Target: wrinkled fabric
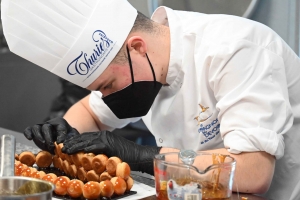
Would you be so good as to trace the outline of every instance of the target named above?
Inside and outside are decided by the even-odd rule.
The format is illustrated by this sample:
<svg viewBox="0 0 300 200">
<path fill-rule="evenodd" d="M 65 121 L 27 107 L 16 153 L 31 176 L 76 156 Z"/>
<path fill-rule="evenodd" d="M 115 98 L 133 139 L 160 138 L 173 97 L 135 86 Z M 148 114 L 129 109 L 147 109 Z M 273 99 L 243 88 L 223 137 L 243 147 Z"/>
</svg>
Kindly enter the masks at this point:
<svg viewBox="0 0 300 200">
<path fill-rule="evenodd" d="M 146 116 L 142 118 L 147 127 L 154 135 L 159 146 L 183 149 L 204 150 L 222 148 L 227 148 L 230 153 L 238 154 L 242 152 L 251 152 L 264 151 L 276 157 L 276 167 L 272 184 L 266 196 L 273 199 L 289 199 L 293 191 L 299 192 L 294 187 L 300 179 L 300 162 L 297 157 L 300 141 L 300 75 L 300 59 L 277 34 L 269 28 L 260 23 L 239 17 L 224 15 L 209 15 L 191 12 L 177 11 L 164 7 L 159 7 L 152 16 L 153 21 L 169 26 L 171 35 L 171 46 L 169 66 L 167 77 L 168 86 L 163 87 L 156 98 L 152 107 Z M 90 103 L 93 110 L 102 122 L 112 127 L 121 127 L 136 119 L 117 120 L 101 101 L 99 92 L 92 92 Z"/>
</svg>

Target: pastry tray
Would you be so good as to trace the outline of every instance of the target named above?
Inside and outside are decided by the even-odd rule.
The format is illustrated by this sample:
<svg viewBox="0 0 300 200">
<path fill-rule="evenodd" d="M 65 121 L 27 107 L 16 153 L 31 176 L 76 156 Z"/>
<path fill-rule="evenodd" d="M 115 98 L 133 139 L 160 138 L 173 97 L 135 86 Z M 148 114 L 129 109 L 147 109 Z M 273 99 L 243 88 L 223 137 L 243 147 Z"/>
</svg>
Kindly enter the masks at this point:
<svg viewBox="0 0 300 200">
<path fill-rule="evenodd" d="M 64 172 L 54 167 L 40 168 L 35 165 L 33 167 L 37 168 L 38 171 L 44 171 L 46 173 L 53 173 L 57 175 L 58 176 L 67 176 Z M 125 192 L 125 194 L 118 196 L 114 195 L 110 198 L 104 197 L 100 197 L 96 200 L 115 200 L 119 199 L 136 194 L 138 192 L 134 191 L 128 191 L 130 192 Z M 83 197 L 77 198 L 73 198 L 67 195 L 63 196 L 59 195 L 57 195 L 54 191 L 52 196 L 57 199 L 72 200 L 85 200 L 87 199 Z"/>
</svg>

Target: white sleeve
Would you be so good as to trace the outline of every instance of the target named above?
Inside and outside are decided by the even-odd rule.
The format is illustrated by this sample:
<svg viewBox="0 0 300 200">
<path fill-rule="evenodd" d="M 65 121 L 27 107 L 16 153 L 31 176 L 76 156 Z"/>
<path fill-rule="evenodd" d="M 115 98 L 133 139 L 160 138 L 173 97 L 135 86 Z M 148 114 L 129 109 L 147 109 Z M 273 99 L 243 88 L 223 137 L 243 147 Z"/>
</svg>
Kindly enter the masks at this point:
<svg viewBox="0 0 300 200">
<path fill-rule="evenodd" d="M 135 118 L 121 119 L 117 118 L 114 114 L 104 102 L 102 99 L 102 93 L 98 91 L 92 91 L 90 97 L 89 103 L 91 108 L 101 122 L 102 123 L 110 127 L 115 128 L 121 128 L 130 123 L 138 121 L 141 118 Z"/>
<path fill-rule="evenodd" d="M 234 153 L 264 151 L 279 158 L 283 156 L 284 152 L 284 140 L 283 135 L 289 130 L 293 123 L 293 117 L 289 100 L 287 88 L 287 84 L 283 59 L 265 47 L 262 47 L 247 41 L 240 41 L 229 47 L 220 48 L 217 55 L 213 58 L 210 71 L 209 78 L 210 85 L 218 102 L 216 106 L 219 111 L 220 131 L 223 138 L 225 147 L 229 152 Z"/>
</svg>

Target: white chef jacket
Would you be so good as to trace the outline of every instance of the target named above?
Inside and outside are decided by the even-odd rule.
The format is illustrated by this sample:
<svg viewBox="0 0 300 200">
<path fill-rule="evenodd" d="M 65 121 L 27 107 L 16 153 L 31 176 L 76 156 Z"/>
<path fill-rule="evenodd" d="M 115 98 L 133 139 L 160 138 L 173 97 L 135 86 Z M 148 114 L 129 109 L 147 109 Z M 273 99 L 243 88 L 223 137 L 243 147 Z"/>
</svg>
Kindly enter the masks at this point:
<svg viewBox="0 0 300 200">
<path fill-rule="evenodd" d="M 232 153 L 264 151 L 277 157 L 276 169 L 271 187 L 266 196 L 275 199 L 293 199 L 290 194 L 294 191 L 297 196 L 300 192 L 294 187 L 300 179 L 300 164 L 296 154 L 300 146 L 300 59 L 275 32 L 262 24 L 243 18 L 226 15 L 209 15 L 191 12 L 175 11 L 166 7 L 159 7 L 152 16 L 152 20 L 170 27 L 171 41 L 171 47 L 169 67 L 167 77 L 168 86 L 163 86 L 155 100 L 148 114 L 142 118 L 147 127 L 155 137 L 158 146 L 182 149 L 205 150 L 225 147 Z M 118 119 L 102 101 L 100 92 L 92 92 L 90 100 L 91 108 L 103 123 L 111 127 L 120 128 L 131 122 L 135 122 L 141 118 Z"/>
</svg>

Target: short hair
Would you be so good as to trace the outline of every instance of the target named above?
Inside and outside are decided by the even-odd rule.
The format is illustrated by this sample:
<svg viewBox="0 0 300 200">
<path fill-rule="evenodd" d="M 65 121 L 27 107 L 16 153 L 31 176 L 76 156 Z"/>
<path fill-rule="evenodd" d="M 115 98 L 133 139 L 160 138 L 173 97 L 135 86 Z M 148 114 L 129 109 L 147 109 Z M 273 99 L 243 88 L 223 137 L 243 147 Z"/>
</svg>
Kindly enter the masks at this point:
<svg viewBox="0 0 300 200">
<path fill-rule="evenodd" d="M 151 33 L 155 32 L 155 27 L 153 21 L 140 12 L 138 10 L 138 13 L 136 19 L 132 28 L 130 32 L 131 33 L 139 31 L 144 32 Z M 112 61 L 112 63 L 119 64 L 123 64 L 127 62 L 128 62 L 127 54 L 125 49 L 125 45 L 123 43 L 123 45 L 118 52 L 115 57 Z"/>
<path fill-rule="evenodd" d="M 131 30 L 131 32 L 141 31 L 146 32 L 153 32 L 154 30 L 154 26 L 153 21 L 140 12 L 138 11 L 137 17 L 133 26 Z"/>
</svg>

